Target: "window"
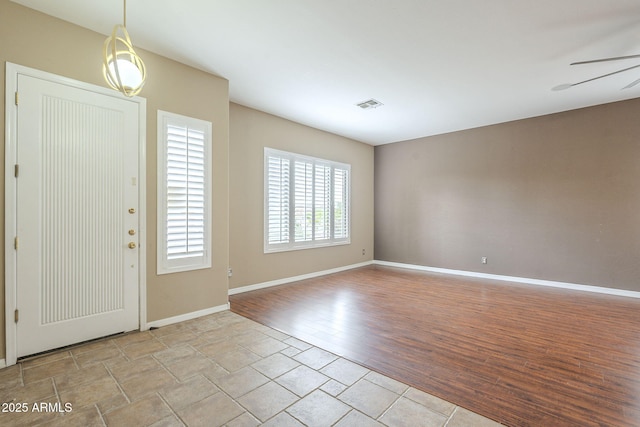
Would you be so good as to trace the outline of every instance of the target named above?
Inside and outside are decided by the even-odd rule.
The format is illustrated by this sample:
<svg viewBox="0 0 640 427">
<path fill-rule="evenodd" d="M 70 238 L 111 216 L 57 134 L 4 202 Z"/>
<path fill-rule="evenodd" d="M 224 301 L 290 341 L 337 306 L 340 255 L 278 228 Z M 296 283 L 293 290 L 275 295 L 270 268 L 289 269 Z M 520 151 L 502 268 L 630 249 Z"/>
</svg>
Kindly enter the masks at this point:
<svg viewBox="0 0 640 427">
<path fill-rule="evenodd" d="M 265 187 L 265 235 L 264 252 L 274 252 L 350 243 L 350 198 L 349 193 L 350 165 L 267 148 L 265 148 L 264 161 Z"/>
<path fill-rule="evenodd" d="M 211 267 L 211 141 L 212 123 L 162 111 L 158 111 L 158 226 L 157 273 L 162 274 L 207 268 Z"/>
</svg>

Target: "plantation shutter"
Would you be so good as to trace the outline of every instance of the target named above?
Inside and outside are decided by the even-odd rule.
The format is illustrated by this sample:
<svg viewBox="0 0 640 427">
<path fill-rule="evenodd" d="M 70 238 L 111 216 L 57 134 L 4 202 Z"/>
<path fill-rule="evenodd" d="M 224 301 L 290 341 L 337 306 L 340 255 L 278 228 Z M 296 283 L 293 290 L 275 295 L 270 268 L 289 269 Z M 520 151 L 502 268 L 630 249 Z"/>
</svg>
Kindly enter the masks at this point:
<svg viewBox="0 0 640 427">
<path fill-rule="evenodd" d="M 315 240 L 326 240 L 331 238 L 331 167 L 326 165 L 316 165 L 315 169 L 314 190 L 315 197 L 314 204 L 314 214 Z"/>
<path fill-rule="evenodd" d="M 350 166 L 321 159 L 265 148 L 265 252 L 271 252 L 350 243 L 349 230 L 349 178 Z"/>
<path fill-rule="evenodd" d="M 204 131 L 175 126 L 167 125 L 167 218 L 166 222 L 167 232 L 166 242 L 168 259 L 187 257 L 203 256 L 204 248 Z"/>
<path fill-rule="evenodd" d="M 334 226 L 334 239 L 344 239 L 349 237 L 349 219 L 350 215 L 349 208 L 349 170 L 336 168 L 334 171 Z"/>
<path fill-rule="evenodd" d="M 267 185 L 266 183 L 267 199 L 266 205 L 267 213 L 267 240 L 268 244 L 281 244 L 289 242 L 289 232 L 290 226 L 289 221 L 290 191 L 290 159 L 273 156 L 268 156 L 265 167 L 267 171 Z"/>
<path fill-rule="evenodd" d="M 211 203 L 211 168 L 210 164 L 211 140 L 211 123 L 204 121 L 162 111 L 158 112 L 158 274 L 211 267 L 210 209 Z"/>
<path fill-rule="evenodd" d="M 294 189 L 295 211 L 295 242 L 309 241 L 313 240 L 313 166 L 310 162 L 295 161 Z"/>
</svg>

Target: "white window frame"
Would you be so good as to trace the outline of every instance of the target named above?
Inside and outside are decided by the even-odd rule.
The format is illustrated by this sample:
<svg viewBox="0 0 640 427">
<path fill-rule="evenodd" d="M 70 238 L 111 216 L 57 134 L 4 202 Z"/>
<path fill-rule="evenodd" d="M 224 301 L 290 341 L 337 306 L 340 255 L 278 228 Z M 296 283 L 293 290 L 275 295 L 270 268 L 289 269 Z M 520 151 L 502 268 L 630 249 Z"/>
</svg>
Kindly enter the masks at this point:
<svg viewBox="0 0 640 427">
<path fill-rule="evenodd" d="M 351 244 L 351 164 L 342 163 L 265 147 L 264 154 L 264 253 L 270 253 L 306 249 Z M 296 241 L 295 220 L 295 202 L 296 198 L 295 189 L 295 162 L 311 163 L 314 176 L 309 182 L 313 182 L 313 189 L 310 198 L 315 208 L 318 195 L 315 191 L 317 167 L 322 168 L 330 168 L 330 186 L 328 190 L 330 197 L 330 237 L 324 237 L 316 240 L 316 221 L 313 222 L 312 237 L 308 240 Z M 284 221 L 288 226 L 287 230 L 289 238 L 287 242 L 269 243 L 269 158 L 277 158 L 288 162 L 289 168 L 288 195 L 284 195 L 288 198 L 288 221 Z M 347 218 L 343 225 L 346 230 L 346 237 L 335 237 L 336 222 L 334 217 L 335 213 L 335 170 L 346 171 L 346 178 L 347 184 L 343 193 Z M 315 210 L 312 215 L 315 219 Z"/>
<path fill-rule="evenodd" d="M 212 122 L 201 120 L 164 111 L 158 110 L 157 123 L 158 156 L 157 207 L 158 218 L 157 223 L 157 275 L 210 268 L 212 264 L 211 259 L 211 217 L 212 181 L 211 177 L 212 161 L 211 155 L 212 139 Z M 204 146 L 203 151 L 204 177 L 203 248 L 202 254 L 197 256 L 185 255 L 172 259 L 168 255 L 167 233 L 168 229 L 168 187 L 167 183 L 168 163 L 168 130 L 169 126 L 195 130 L 203 133 Z"/>
</svg>

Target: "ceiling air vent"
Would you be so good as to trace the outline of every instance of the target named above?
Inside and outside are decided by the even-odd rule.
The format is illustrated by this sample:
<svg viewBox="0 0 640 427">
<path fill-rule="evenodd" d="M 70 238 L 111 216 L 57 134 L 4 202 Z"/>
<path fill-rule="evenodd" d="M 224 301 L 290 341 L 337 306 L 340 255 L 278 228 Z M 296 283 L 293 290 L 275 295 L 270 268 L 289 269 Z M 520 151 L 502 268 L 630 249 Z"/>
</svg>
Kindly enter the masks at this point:
<svg viewBox="0 0 640 427">
<path fill-rule="evenodd" d="M 364 109 L 370 109 L 379 107 L 383 105 L 382 103 L 374 99 L 370 99 L 365 101 L 364 101 L 357 104 L 356 105 L 361 108 Z"/>
</svg>

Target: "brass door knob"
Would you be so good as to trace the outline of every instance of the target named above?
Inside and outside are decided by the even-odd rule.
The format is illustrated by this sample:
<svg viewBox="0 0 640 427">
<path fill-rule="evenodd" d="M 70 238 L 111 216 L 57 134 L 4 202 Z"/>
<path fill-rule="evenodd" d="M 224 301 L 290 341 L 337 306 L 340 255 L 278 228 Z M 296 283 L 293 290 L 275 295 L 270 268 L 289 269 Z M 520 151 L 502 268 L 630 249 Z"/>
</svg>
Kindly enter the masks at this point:
<svg viewBox="0 0 640 427">
<path fill-rule="evenodd" d="M 131 208 L 127 211 L 131 214 L 133 214 L 137 211 L 133 208 Z"/>
<path fill-rule="evenodd" d="M 135 249 L 136 247 L 136 243 L 134 242 L 130 242 L 128 245 L 129 248 L 131 249 Z"/>
</svg>

